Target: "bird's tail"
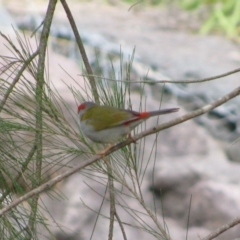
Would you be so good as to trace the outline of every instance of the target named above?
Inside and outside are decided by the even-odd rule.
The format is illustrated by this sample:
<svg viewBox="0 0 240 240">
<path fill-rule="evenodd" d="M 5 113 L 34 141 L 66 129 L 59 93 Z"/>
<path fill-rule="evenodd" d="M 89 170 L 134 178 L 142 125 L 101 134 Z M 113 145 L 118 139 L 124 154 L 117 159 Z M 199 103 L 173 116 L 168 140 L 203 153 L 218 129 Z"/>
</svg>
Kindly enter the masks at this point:
<svg viewBox="0 0 240 240">
<path fill-rule="evenodd" d="M 155 111 L 147 112 L 143 112 L 140 114 L 142 119 L 147 118 L 154 116 L 155 116 L 171 113 L 176 112 L 180 109 L 178 108 L 171 108 L 167 109 L 163 109 Z"/>
</svg>

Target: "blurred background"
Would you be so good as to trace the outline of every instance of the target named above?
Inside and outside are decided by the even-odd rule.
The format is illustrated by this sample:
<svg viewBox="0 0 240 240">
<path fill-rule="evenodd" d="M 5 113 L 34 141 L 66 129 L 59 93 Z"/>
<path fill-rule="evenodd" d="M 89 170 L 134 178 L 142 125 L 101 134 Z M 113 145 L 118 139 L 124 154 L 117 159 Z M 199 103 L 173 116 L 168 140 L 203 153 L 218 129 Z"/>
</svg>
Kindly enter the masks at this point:
<svg viewBox="0 0 240 240">
<path fill-rule="evenodd" d="M 193 84 L 154 84 L 154 81 L 166 79 L 179 80 L 196 80 L 222 74 L 240 67 L 240 0 L 147 0 L 141 1 L 123 0 L 105 0 L 82 1 L 72 0 L 68 3 L 76 22 L 87 52 L 94 74 L 112 78 L 109 70 L 113 66 L 115 70 L 115 78 L 119 77 L 121 70 L 121 61 L 126 62 L 133 58 L 131 81 L 148 80 L 153 81 L 143 90 L 137 83 L 131 85 L 131 90 L 136 96 L 143 92 L 147 98 L 147 107 L 150 111 L 159 106 L 161 100 L 164 107 L 180 107 L 181 111 L 178 116 L 197 109 L 218 99 L 239 86 L 240 73 L 209 82 Z M 152 181 L 153 170 L 151 166 L 146 173 L 146 182 L 143 189 L 148 205 L 152 206 L 153 196 L 157 199 L 156 207 L 158 215 L 163 215 L 161 203 L 173 239 L 185 239 L 190 196 L 192 198 L 189 226 L 189 239 L 197 239 L 205 236 L 212 230 L 239 216 L 240 208 L 240 139 L 240 98 L 237 97 L 207 114 L 163 132 L 158 136 L 159 144 L 157 155 L 160 160 L 156 162 L 154 175 L 155 185 Z M 80 200 L 84 194 L 85 200 L 96 210 L 100 203 L 92 201 L 95 196 L 91 189 L 78 183 L 85 181 L 75 174 L 59 187 L 63 193 L 70 198 L 66 200 L 52 200 L 45 196 L 45 204 L 54 219 L 67 229 L 63 234 L 56 225 L 52 230 L 56 239 L 90 239 L 95 217 L 93 212 L 84 210 L 84 217 L 81 211 L 82 206 Z M 49 44 L 49 50 L 52 55 L 49 64 L 51 80 L 58 86 L 58 90 L 74 109 L 76 105 L 73 98 L 67 93 L 66 86 L 59 83 L 59 79 L 66 80 L 55 66 L 62 65 L 67 72 L 76 77 L 82 74 L 82 61 L 77 48 L 73 34 L 63 9 L 59 1 L 54 17 Z M 28 37 L 42 24 L 49 1 L 32 0 L 0 0 L 0 31 L 14 37 L 13 27 Z M 236 227 L 215 239 L 221 240 L 240 238 L 240 228 Z M 102 224 L 97 225 L 93 239 L 106 239 L 108 228 Z M 143 236 L 135 229 L 129 229 L 128 234 L 134 239 Z M 139 102 L 133 96 L 133 105 L 138 111 Z M 5 46 L 1 44 L 1 53 L 5 51 Z M 145 144 L 151 145 L 151 136 Z M 44 237 L 39 236 L 39 239 L 48 239 Z"/>
</svg>

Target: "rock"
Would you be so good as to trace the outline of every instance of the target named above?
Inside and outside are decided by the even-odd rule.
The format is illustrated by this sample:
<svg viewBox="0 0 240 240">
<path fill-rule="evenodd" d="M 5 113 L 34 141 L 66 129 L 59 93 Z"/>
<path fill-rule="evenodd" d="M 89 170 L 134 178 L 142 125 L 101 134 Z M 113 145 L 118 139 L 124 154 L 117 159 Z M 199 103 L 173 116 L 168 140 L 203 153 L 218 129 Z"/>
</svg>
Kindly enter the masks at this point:
<svg viewBox="0 0 240 240">
<path fill-rule="evenodd" d="M 233 220 L 236 216 L 236 212 L 239 212 L 240 208 L 239 200 L 240 194 L 238 184 L 232 183 L 221 183 L 210 180 L 208 181 L 203 181 L 193 187 L 190 191 L 193 197 L 191 206 L 190 217 L 190 225 L 195 226 L 201 226 L 206 228 L 210 230 L 215 230 L 221 226 L 226 224 Z M 235 227 L 226 232 L 216 239 L 233 239 L 239 237 L 240 227 L 236 225 Z"/>
<path fill-rule="evenodd" d="M 207 151 L 203 154 L 194 155 L 194 152 L 184 155 L 174 156 L 162 155 L 155 163 L 153 172 L 149 170 L 148 175 L 150 186 L 150 190 L 154 193 L 157 198 L 156 205 L 159 213 L 164 214 L 164 216 L 175 219 L 182 227 L 187 225 L 188 214 L 190 216 L 189 227 L 197 227 L 203 229 L 203 232 L 212 231 L 237 217 L 236 212 L 240 205 L 238 200 L 240 192 L 238 186 L 240 182 L 239 175 L 240 168 L 239 164 L 228 162 L 221 148 L 221 145 L 217 145 L 205 131 L 206 135 L 202 137 L 207 140 L 206 145 L 208 146 Z M 239 236 L 239 227 L 235 227 L 223 235 L 218 239 L 232 239 Z M 198 135 L 199 141 L 202 135 Z M 196 130 L 200 127 L 195 127 Z"/>
<path fill-rule="evenodd" d="M 240 153 L 239 142 L 240 142 L 239 138 L 231 144 L 227 145 L 227 147 L 224 143 L 223 146 L 225 149 L 228 159 L 234 162 L 240 163 Z"/>
</svg>

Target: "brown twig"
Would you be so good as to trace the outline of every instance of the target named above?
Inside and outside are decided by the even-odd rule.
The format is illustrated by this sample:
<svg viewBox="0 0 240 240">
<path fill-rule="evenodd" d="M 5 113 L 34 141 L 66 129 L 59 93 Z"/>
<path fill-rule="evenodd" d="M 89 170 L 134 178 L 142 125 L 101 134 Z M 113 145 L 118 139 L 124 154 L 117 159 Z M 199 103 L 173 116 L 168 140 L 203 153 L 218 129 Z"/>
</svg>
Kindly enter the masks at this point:
<svg viewBox="0 0 240 240">
<path fill-rule="evenodd" d="M 114 183 L 112 172 L 112 165 L 110 157 L 109 156 L 106 160 L 105 158 L 105 162 L 107 166 L 108 178 L 109 191 L 110 207 L 110 216 L 109 229 L 108 240 L 112 240 L 113 238 L 114 220 L 116 211 L 115 200 Z"/>
<path fill-rule="evenodd" d="M 42 32 L 40 38 L 39 51 L 39 55 L 37 68 L 36 81 L 36 88 L 35 92 L 36 102 L 36 111 L 35 120 L 36 118 L 35 127 L 36 155 L 36 159 L 35 168 L 36 170 L 34 174 L 36 179 L 32 179 L 32 187 L 34 188 L 38 187 L 41 183 L 42 164 L 43 156 L 43 138 L 42 134 L 43 122 L 43 113 L 42 109 L 43 101 L 44 86 L 45 82 L 44 78 L 45 66 L 45 59 L 48 39 L 51 25 L 57 1 L 58 0 L 50 0 L 47 10 L 45 18 Z M 35 232 L 36 220 L 38 206 L 38 202 L 39 194 L 35 194 L 31 202 L 31 212 L 29 217 L 29 221 L 27 227 L 31 231 L 27 231 L 31 234 L 26 236 L 26 239 L 32 239 L 31 235 Z"/>
<path fill-rule="evenodd" d="M 155 127 L 151 129 L 145 131 L 135 136 L 134 135 L 134 139 L 129 139 L 118 144 L 114 146 L 106 152 L 105 156 L 106 156 L 119 149 L 123 147 L 132 143 L 133 142 L 151 134 L 155 133 L 181 123 L 210 111 L 226 102 L 240 94 L 240 86 L 228 94 L 211 104 L 205 106 L 197 110 L 187 114 L 168 122 Z M 102 156 L 96 155 L 91 158 L 75 167 L 63 173 L 52 179 L 40 186 L 30 191 L 24 195 L 18 198 L 8 205 L 0 210 L 0 217 L 9 211 L 9 210 L 18 205 L 22 202 L 34 196 L 35 195 L 45 191 L 49 189 L 62 180 L 67 178 L 82 169 L 102 159 Z"/>
<path fill-rule="evenodd" d="M 68 18 L 73 31 L 78 45 L 79 50 L 83 59 L 84 64 L 88 75 L 89 76 L 89 80 L 94 98 L 95 102 L 99 104 L 100 102 L 95 80 L 94 77 L 93 72 L 88 60 L 81 38 L 76 25 L 74 19 L 68 6 L 65 0 L 61 0 L 61 2 Z"/>
<path fill-rule="evenodd" d="M 116 218 L 118 222 L 123 235 L 123 239 L 125 240 L 127 239 L 125 231 L 123 225 L 119 216 L 116 209 L 115 193 L 114 186 L 113 171 L 113 166 L 111 160 L 110 162 L 110 158 L 109 158 L 105 160 L 105 162 L 107 166 L 108 179 L 109 191 L 110 210 L 110 215 L 109 232 L 108 239 L 110 240 L 113 238 L 114 220 L 116 216 Z"/>
<path fill-rule="evenodd" d="M 126 240 L 127 240 L 127 238 L 125 230 L 123 226 L 123 224 L 117 212 L 118 211 L 115 211 L 115 215 L 118 222 L 123 235 L 123 239 Z"/>
<path fill-rule="evenodd" d="M 144 1 L 142 0 L 138 2 L 133 4 L 133 6 L 132 4 L 128 10 L 129 11 L 134 7 Z"/>
<path fill-rule="evenodd" d="M 130 81 L 130 83 L 146 83 L 150 84 L 163 83 L 168 83 L 183 84 L 196 83 L 200 83 L 215 80 L 231 75 L 236 73 L 240 72 L 240 68 L 238 68 L 231 71 L 218 75 L 216 75 L 212 77 L 199 79 L 193 80 L 158 80 L 150 81 L 152 80 L 138 81 Z M 106 78 L 102 76 L 95 75 L 91 75 L 92 76 L 96 78 L 101 78 L 105 80 L 111 81 L 124 82 L 128 82 L 129 84 L 129 80 L 117 80 L 109 78 Z M 82 76 L 89 76 L 89 75 L 83 74 L 79 75 Z"/>
<path fill-rule="evenodd" d="M 200 239 L 203 240 L 211 240 L 215 238 L 221 234 L 222 233 L 237 225 L 238 224 L 240 224 L 240 218 L 238 217 L 227 224 L 222 226 L 214 231 L 204 238 Z"/>
</svg>

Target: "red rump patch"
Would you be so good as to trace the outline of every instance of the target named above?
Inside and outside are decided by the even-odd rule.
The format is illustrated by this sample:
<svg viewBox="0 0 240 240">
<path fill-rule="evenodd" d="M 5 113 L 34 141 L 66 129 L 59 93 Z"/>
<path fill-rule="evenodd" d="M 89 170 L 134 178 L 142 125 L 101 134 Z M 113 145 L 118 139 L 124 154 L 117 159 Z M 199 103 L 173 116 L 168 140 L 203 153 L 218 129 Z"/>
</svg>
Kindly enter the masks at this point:
<svg viewBox="0 0 240 240">
<path fill-rule="evenodd" d="M 86 104 L 82 104 L 78 106 L 78 114 L 82 109 L 83 111 L 86 107 Z"/>
<path fill-rule="evenodd" d="M 150 114 L 147 112 L 144 112 L 140 113 L 140 117 L 139 115 L 140 119 L 145 119 L 150 117 Z"/>
<path fill-rule="evenodd" d="M 132 120 L 128 121 L 125 122 L 124 125 L 127 126 L 132 124 L 133 123 L 138 121 L 142 119 L 146 119 L 150 117 L 151 116 L 149 112 L 143 112 L 141 113 L 133 112 L 133 115 L 137 117 L 136 118 Z"/>
</svg>

